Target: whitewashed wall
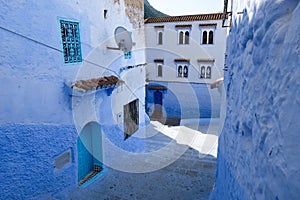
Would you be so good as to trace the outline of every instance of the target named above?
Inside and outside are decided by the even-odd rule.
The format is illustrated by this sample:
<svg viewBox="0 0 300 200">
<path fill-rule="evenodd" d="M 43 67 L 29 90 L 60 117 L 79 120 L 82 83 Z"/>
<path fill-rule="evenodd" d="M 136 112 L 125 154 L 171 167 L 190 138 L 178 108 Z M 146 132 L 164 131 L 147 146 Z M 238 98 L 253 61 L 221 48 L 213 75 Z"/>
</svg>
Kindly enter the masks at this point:
<svg viewBox="0 0 300 200">
<path fill-rule="evenodd" d="M 147 49 L 146 50 L 148 67 L 147 68 L 147 79 L 151 81 L 182 82 L 205 83 L 210 83 L 223 76 L 224 57 L 227 33 L 227 29 L 222 27 L 221 20 L 210 20 L 206 21 L 197 21 L 158 23 L 145 23 L 146 45 Z M 203 23 L 218 23 L 214 35 L 214 45 L 201 45 L 201 27 L 198 26 Z M 173 60 L 180 58 L 190 59 L 189 75 L 188 79 L 180 78 L 177 77 L 177 73 L 176 62 Z M 192 25 L 190 33 L 190 44 L 186 45 L 178 44 L 178 34 L 176 25 L 188 25 Z M 212 79 L 200 79 L 200 68 L 203 64 L 212 66 Z M 163 78 L 157 77 L 157 66 L 153 59 L 164 59 Z M 157 30 L 163 30 L 163 45 L 157 45 Z M 215 63 L 204 63 L 198 62 L 198 59 L 215 59 Z M 164 25 L 163 29 L 154 28 L 154 26 L 159 26 Z"/>
</svg>

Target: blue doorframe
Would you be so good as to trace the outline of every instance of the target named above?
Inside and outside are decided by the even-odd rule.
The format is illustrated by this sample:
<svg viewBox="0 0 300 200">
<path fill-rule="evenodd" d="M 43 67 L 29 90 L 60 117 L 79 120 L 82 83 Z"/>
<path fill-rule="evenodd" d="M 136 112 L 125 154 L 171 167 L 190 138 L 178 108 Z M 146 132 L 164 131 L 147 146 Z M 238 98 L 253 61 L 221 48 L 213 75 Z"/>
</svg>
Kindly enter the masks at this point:
<svg viewBox="0 0 300 200">
<path fill-rule="evenodd" d="M 90 122 L 83 128 L 77 140 L 78 163 L 78 181 L 82 180 L 85 177 L 94 170 L 94 165 L 102 165 L 101 160 L 102 162 L 102 138 L 101 129 L 99 124 L 95 122 Z"/>
</svg>

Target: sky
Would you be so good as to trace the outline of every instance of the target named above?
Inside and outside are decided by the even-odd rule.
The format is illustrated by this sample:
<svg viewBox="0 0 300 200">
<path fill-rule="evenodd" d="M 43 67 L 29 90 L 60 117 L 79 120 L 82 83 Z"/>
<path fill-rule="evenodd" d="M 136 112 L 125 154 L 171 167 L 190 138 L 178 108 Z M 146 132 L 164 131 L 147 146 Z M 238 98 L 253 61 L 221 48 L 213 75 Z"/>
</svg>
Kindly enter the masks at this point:
<svg viewBox="0 0 300 200">
<path fill-rule="evenodd" d="M 201 14 L 211 13 L 222 12 L 223 8 L 224 0 L 148 0 L 149 3 L 156 9 L 168 15 L 174 16 L 179 15 Z"/>
</svg>

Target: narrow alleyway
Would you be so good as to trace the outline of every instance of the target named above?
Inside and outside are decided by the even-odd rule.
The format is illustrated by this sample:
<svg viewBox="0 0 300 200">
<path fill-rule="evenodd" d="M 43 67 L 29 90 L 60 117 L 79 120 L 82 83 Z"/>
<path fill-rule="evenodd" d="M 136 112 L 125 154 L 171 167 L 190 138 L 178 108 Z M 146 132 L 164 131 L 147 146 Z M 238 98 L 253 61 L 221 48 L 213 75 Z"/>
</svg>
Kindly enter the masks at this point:
<svg viewBox="0 0 300 200">
<path fill-rule="evenodd" d="M 198 131 L 191 129 L 190 125 L 169 127 L 161 124 L 153 120 L 150 125 L 160 130 L 155 136 L 147 139 L 146 149 L 155 151 L 168 144 L 172 140 L 174 141 L 168 133 L 181 129 L 185 134 L 193 137 L 192 144 L 188 145 L 184 144 L 184 141 L 180 141 L 176 138 L 178 147 L 186 148 L 184 154 L 177 159 L 171 164 L 166 167 L 147 173 L 128 173 L 119 171 L 111 168 L 107 168 L 101 177 L 100 177 L 91 184 L 85 187 L 80 187 L 76 189 L 71 193 L 70 198 L 74 200 L 89 199 L 114 200 L 128 200 L 132 199 L 147 200 L 159 200 L 163 199 L 168 200 L 190 200 L 197 199 L 204 200 L 208 199 L 210 193 L 214 185 L 216 169 L 216 160 L 215 155 L 205 155 L 200 153 L 202 148 L 208 148 L 203 145 L 197 147 L 197 143 L 201 143 L 198 136 L 203 135 L 203 131 L 207 131 L 207 125 L 199 126 Z M 210 147 L 210 153 L 214 152 L 217 147 Z M 216 127 L 209 130 L 213 132 L 218 131 Z M 215 142 L 217 137 L 213 135 Z M 163 154 L 161 159 L 164 159 Z"/>
</svg>

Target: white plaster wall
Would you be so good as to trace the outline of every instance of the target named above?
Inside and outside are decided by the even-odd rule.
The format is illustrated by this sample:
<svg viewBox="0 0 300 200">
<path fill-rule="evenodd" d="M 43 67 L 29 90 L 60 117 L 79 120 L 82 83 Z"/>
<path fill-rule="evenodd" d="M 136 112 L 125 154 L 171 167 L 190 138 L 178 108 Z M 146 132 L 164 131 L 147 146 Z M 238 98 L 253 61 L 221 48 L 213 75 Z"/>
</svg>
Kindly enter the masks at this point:
<svg viewBox="0 0 300 200">
<path fill-rule="evenodd" d="M 300 151 L 298 147 L 300 125 L 299 121 L 300 105 L 299 81 L 300 73 L 300 38 L 299 31 L 300 5 L 298 0 L 266 1 L 251 0 L 246 2 L 233 1 L 234 14 L 233 25 L 227 44 L 228 57 L 226 63 L 228 67 L 224 82 L 227 101 L 224 127 L 219 139 L 216 187 L 211 199 L 294 199 L 298 199 L 300 195 L 300 168 L 299 155 Z M 236 13 L 244 10 L 244 15 Z"/>
<path fill-rule="evenodd" d="M 221 20 L 207 20 L 209 21 L 183 22 L 153 23 L 149 23 L 145 24 L 146 44 L 146 51 L 148 67 L 147 68 L 147 79 L 154 81 L 182 82 L 205 83 L 210 83 L 223 76 L 224 56 L 227 32 L 227 28 L 222 28 Z M 198 26 L 203 23 L 218 23 L 215 32 L 213 45 L 201 45 L 201 27 Z M 203 59 L 214 58 L 215 60 L 212 66 L 212 79 L 200 79 L 200 66 L 203 65 L 196 60 L 205 58 Z M 173 59 L 180 58 L 190 59 L 189 75 L 188 79 L 182 78 L 178 78 L 177 75 L 176 63 Z M 178 44 L 178 34 L 176 25 L 189 25 L 193 25 L 190 32 L 190 44 L 186 45 Z M 164 59 L 163 78 L 157 77 L 156 67 L 156 63 L 154 63 L 154 59 L 160 59 Z M 163 30 L 163 45 L 157 45 L 157 30 Z M 164 29 L 153 28 L 159 25 L 164 25 Z"/>
<path fill-rule="evenodd" d="M 69 86 L 76 78 L 90 78 L 96 75 L 93 70 L 89 70 L 88 74 L 83 75 L 80 70 L 88 66 L 98 71 L 100 66 L 107 68 L 111 68 L 111 63 L 119 57 L 123 58 L 123 53 L 119 51 L 108 51 L 105 46 L 116 46 L 113 36 L 114 30 L 117 26 L 123 26 L 133 33 L 133 39 L 136 43 L 133 50 L 140 48 L 144 45 L 144 35 L 142 29 L 134 29 L 128 17 L 125 13 L 125 6 L 124 1 L 114 3 L 108 0 L 100 1 L 77 1 L 71 0 L 61 1 L 55 0 L 50 2 L 32 1 L 34 0 L 24 1 L 2 1 L 0 11 L 0 25 L 5 29 L 0 29 L 1 43 L 0 55 L 1 67 L 0 79 L 5 83 L 0 86 L 3 95 L 0 106 L 0 123 L 31 123 L 36 122 L 59 123 L 71 123 L 71 105 L 66 91 L 65 84 Z M 80 31 L 83 59 L 96 63 L 96 66 L 86 62 L 80 64 L 64 65 L 61 51 L 62 49 L 60 41 L 61 40 L 59 23 L 58 18 L 62 18 L 80 21 Z M 130 61 L 122 59 L 116 67 L 112 71 L 119 71 L 119 68 L 129 63 L 145 63 L 144 51 L 138 51 Z M 108 9 L 107 18 L 104 20 L 103 9 Z M 34 40 L 32 41 L 20 36 L 21 35 Z M 9 31 L 15 32 L 20 35 L 13 34 Z M 39 43 L 42 43 L 49 46 L 44 46 Z"/>
</svg>

